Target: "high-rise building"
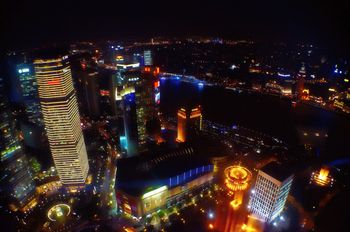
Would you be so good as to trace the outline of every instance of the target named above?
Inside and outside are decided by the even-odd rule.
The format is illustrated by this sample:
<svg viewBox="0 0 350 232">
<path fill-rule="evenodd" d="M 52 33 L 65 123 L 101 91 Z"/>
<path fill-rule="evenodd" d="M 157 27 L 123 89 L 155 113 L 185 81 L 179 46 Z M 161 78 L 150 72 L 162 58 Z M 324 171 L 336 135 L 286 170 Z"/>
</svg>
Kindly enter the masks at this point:
<svg viewBox="0 0 350 232">
<path fill-rule="evenodd" d="M 0 162 L 0 198 L 8 198 L 2 200 L 8 200 L 11 210 L 20 210 L 25 211 L 34 198 L 35 192 L 35 186 L 29 167 L 27 159 L 22 149 L 17 136 L 15 132 L 10 113 L 6 99 L 3 80 L 0 76 Z"/>
<path fill-rule="evenodd" d="M 299 71 L 296 78 L 296 95 L 298 100 L 302 99 L 304 87 L 306 76 L 306 71 L 304 63 L 303 62 L 302 66 Z"/>
<path fill-rule="evenodd" d="M 265 221 L 269 222 L 273 221 L 276 217 L 280 215 L 284 208 L 292 183 L 293 179 L 293 175 L 283 166 L 276 162 L 270 162 L 259 170 L 258 173 L 254 189 L 253 188 L 252 193 L 248 207 L 251 212 L 256 216 L 260 218 Z"/>
<path fill-rule="evenodd" d="M 156 80 L 154 76 L 145 73 L 136 75 L 128 73 L 124 77 L 125 81 L 124 88 L 120 94 L 122 97 L 123 112 L 124 126 L 127 146 L 128 148 L 128 155 L 132 155 L 144 149 L 147 141 L 148 135 L 146 129 L 146 124 L 152 119 L 156 116 L 155 90 L 154 83 Z"/>
<path fill-rule="evenodd" d="M 37 82 L 35 76 L 33 66 L 29 64 L 23 63 L 17 65 L 16 69 L 16 73 L 20 86 L 21 100 L 24 105 L 27 117 L 29 122 L 36 124 L 40 126 L 44 124 L 43 123 L 39 99 L 37 86 Z"/>
<path fill-rule="evenodd" d="M 100 97 L 98 78 L 99 80 L 98 72 L 90 70 L 88 70 L 82 74 L 83 88 L 83 101 L 82 101 L 85 106 L 84 108 L 86 109 L 88 115 L 94 119 L 99 117 L 100 115 L 100 106 L 99 101 L 100 101 L 99 97 Z"/>
<path fill-rule="evenodd" d="M 136 154 L 138 149 L 138 130 L 137 123 L 136 102 L 136 98 L 135 93 L 133 88 L 132 90 L 124 94 L 123 93 L 122 107 L 123 111 L 124 133 L 126 140 L 126 146 L 127 154 L 128 156 L 132 156 Z"/>
<path fill-rule="evenodd" d="M 138 141 L 139 147 L 145 146 L 147 139 L 146 123 L 155 117 L 156 111 L 155 104 L 154 77 L 151 75 L 142 75 L 139 81 L 138 80 L 135 87 L 136 101 L 136 107 L 137 105 L 136 112 L 137 116 L 138 134 Z"/>
<path fill-rule="evenodd" d="M 199 105 L 198 107 L 188 110 L 184 108 L 179 109 L 177 114 L 178 118 L 177 131 L 177 136 L 176 140 L 179 142 L 186 142 L 190 136 L 191 133 L 195 131 L 202 130 L 202 117 L 201 108 Z"/>
<path fill-rule="evenodd" d="M 144 53 L 144 65 L 147 66 L 152 66 L 153 64 L 152 54 L 150 50 L 145 50 Z"/>
<path fill-rule="evenodd" d="M 76 97 L 72 79 L 71 72 L 67 56 L 57 56 L 53 58 L 39 58 L 34 60 L 35 71 L 38 84 L 39 94 L 43 117 L 53 159 L 60 178 L 64 185 L 77 185 L 84 184 L 88 174 L 89 166 L 85 144 L 80 123 L 80 119 Z"/>
<path fill-rule="evenodd" d="M 186 140 L 186 127 L 187 117 L 186 110 L 183 108 L 182 108 L 178 110 L 177 115 L 177 139 L 175 139 L 179 142 L 185 142 Z"/>
<path fill-rule="evenodd" d="M 94 117 L 96 118 L 100 116 L 99 93 L 98 78 L 98 73 L 96 72 L 90 72 L 86 78 L 85 82 L 86 88 L 86 98 L 88 105 L 89 115 Z"/>
</svg>

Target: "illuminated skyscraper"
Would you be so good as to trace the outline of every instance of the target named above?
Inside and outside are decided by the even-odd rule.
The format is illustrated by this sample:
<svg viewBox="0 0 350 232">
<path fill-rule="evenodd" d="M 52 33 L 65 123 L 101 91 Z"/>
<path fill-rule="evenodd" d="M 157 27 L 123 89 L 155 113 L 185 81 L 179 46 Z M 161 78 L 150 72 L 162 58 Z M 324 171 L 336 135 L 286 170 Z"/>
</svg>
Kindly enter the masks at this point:
<svg viewBox="0 0 350 232">
<path fill-rule="evenodd" d="M 143 74 L 137 73 L 137 75 L 130 73 L 124 76 L 125 80 L 125 84 L 123 89 L 120 94 L 122 97 L 123 113 L 124 125 L 126 140 L 128 149 L 128 155 L 133 155 L 137 152 L 144 150 L 148 137 L 146 129 L 146 124 L 152 119 L 156 116 L 155 89 L 155 85 L 154 83 L 156 80 L 154 76 L 150 74 L 144 73 Z"/>
<path fill-rule="evenodd" d="M 146 127 L 147 122 L 154 118 L 156 113 L 155 94 L 154 84 L 155 80 L 154 76 L 145 74 L 142 74 L 140 80 L 136 84 L 135 89 L 136 99 L 136 103 L 137 109 L 136 107 L 137 121 L 138 128 L 139 146 L 141 147 L 145 146 L 147 138 L 147 134 Z"/>
<path fill-rule="evenodd" d="M 294 177 L 286 169 L 276 162 L 271 162 L 266 165 L 259 170 L 254 189 L 252 193 L 248 207 L 253 214 L 265 221 L 270 222 L 278 216 L 280 215 L 284 208 L 285 203 L 287 199 L 292 183 Z"/>
<path fill-rule="evenodd" d="M 297 73 L 296 84 L 296 95 L 298 100 L 300 100 L 301 99 L 303 95 L 304 85 L 306 77 L 306 72 L 304 63 L 303 62 L 301 69 L 300 68 L 298 75 Z"/>
<path fill-rule="evenodd" d="M 62 183 L 66 185 L 75 185 L 84 184 L 88 173 L 89 167 L 85 144 L 80 123 L 80 119 L 77 102 L 72 80 L 71 72 L 67 56 L 59 56 L 54 58 L 37 59 L 34 61 L 36 77 L 37 79 L 41 106 L 51 151 L 55 165 Z"/>
<path fill-rule="evenodd" d="M 186 125 L 187 119 L 186 110 L 182 108 L 180 109 L 179 109 L 177 114 L 178 118 L 177 125 L 177 141 L 180 142 L 185 142 L 186 140 Z"/>
<path fill-rule="evenodd" d="M 135 94 L 134 89 L 132 89 L 124 94 L 123 95 L 122 106 L 123 112 L 124 130 L 126 141 L 126 146 L 127 154 L 128 156 L 132 156 L 136 154 L 138 149 L 138 128 L 137 124 L 136 103 L 136 98 Z"/>
<path fill-rule="evenodd" d="M 21 146 L 15 133 L 8 106 L 6 99 L 3 80 L 0 76 L 0 162 L 0 198 L 8 198 L 2 200 L 9 200 L 10 208 L 13 210 L 26 210 L 26 205 L 34 198 L 35 190 L 35 185 L 30 172 L 27 159 L 22 150 Z"/>
<path fill-rule="evenodd" d="M 187 141 L 191 133 L 197 130 L 202 130 L 202 115 L 200 106 L 197 107 L 190 110 L 187 110 L 183 108 L 179 109 L 177 114 L 178 118 L 177 133 L 177 139 L 175 139 L 179 142 L 183 142 Z"/>
<path fill-rule="evenodd" d="M 23 63 L 18 65 L 16 69 L 16 74 L 18 78 L 20 86 L 21 99 L 24 104 L 27 116 L 29 121 L 36 124 L 40 126 L 43 124 L 40 105 L 38 98 L 38 94 L 37 83 L 32 65 Z"/>
<path fill-rule="evenodd" d="M 145 50 L 144 53 L 144 65 L 147 66 L 152 66 L 153 64 L 152 54 L 150 50 Z"/>
</svg>

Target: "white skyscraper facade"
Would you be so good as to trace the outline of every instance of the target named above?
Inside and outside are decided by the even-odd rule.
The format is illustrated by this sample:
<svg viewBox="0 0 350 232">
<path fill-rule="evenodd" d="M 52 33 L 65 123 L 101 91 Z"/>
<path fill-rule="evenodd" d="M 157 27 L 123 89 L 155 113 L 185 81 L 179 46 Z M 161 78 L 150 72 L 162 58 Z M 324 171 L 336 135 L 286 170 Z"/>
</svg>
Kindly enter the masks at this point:
<svg viewBox="0 0 350 232">
<path fill-rule="evenodd" d="M 35 70 L 38 86 L 41 107 L 47 134 L 53 159 L 61 181 L 65 185 L 80 185 L 85 183 L 89 168 L 86 149 L 81 127 L 77 101 L 72 79 L 71 72 L 67 56 L 59 56 L 54 58 L 36 59 L 34 62 Z"/>
<path fill-rule="evenodd" d="M 253 189 L 248 207 L 252 214 L 265 221 L 269 222 L 273 221 L 276 217 L 280 215 L 284 208 L 293 180 L 293 176 L 286 170 L 282 168 L 279 164 L 275 162 L 271 162 L 259 170 L 256 181 L 254 189 Z"/>
</svg>

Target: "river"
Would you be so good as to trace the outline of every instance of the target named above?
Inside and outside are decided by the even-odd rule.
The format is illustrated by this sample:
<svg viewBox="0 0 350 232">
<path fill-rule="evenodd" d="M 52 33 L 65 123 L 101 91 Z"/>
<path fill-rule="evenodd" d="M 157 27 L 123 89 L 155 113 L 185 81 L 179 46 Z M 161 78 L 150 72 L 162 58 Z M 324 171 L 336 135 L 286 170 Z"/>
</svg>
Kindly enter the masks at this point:
<svg viewBox="0 0 350 232">
<path fill-rule="evenodd" d="M 188 105 L 201 105 L 203 109 L 203 118 L 227 125 L 240 125 L 281 139 L 291 146 L 309 144 L 315 148 L 315 155 L 325 162 L 329 162 L 349 157 L 350 151 L 350 117 L 333 112 L 300 103 L 295 107 L 292 106 L 290 100 L 277 97 L 252 93 L 240 92 L 215 86 L 202 85 L 173 79 L 161 79 L 161 104 L 160 108 L 164 115 L 175 117 L 177 108 Z"/>
</svg>

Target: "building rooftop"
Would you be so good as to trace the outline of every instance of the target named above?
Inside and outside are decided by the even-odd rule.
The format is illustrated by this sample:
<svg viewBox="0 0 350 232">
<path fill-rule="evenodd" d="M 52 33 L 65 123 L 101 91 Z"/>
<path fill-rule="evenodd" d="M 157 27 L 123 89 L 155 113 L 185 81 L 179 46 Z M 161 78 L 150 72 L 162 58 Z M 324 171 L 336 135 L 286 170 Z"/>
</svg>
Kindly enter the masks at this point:
<svg viewBox="0 0 350 232">
<path fill-rule="evenodd" d="M 292 169 L 275 161 L 274 161 L 267 164 L 260 169 L 263 172 L 267 174 L 281 182 L 282 182 L 289 178 L 289 177 L 293 175 Z"/>
<path fill-rule="evenodd" d="M 137 196 L 141 194 L 147 189 L 152 186 L 161 186 L 170 178 L 195 168 L 211 164 L 210 160 L 199 150 L 189 146 L 184 146 L 176 149 L 168 149 L 161 151 L 153 152 L 149 152 L 128 158 L 119 159 L 117 163 L 117 175 L 116 189 L 120 189 L 130 195 Z"/>
</svg>

